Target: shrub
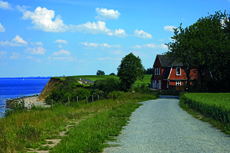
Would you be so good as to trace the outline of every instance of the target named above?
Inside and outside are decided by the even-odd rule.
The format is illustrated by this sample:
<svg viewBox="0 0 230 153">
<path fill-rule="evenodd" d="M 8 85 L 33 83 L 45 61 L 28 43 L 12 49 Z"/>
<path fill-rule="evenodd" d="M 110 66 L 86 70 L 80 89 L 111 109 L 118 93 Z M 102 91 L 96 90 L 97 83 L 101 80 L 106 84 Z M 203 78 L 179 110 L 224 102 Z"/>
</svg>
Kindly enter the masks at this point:
<svg viewBox="0 0 230 153">
<path fill-rule="evenodd" d="M 78 100 L 83 100 L 87 97 L 85 96 L 89 97 L 90 95 L 90 91 L 86 89 L 82 88 L 79 88 L 75 90 L 74 89 L 73 96 L 72 98 L 76 99 L 78 95 Z"/>
<path fill-rule="evenodd" d="M 120 90 L 119 89 L 120 83 L 119 85 L 119 80 L 112 78 L 107 78 L 109 79 L 97 80 L 95 81 L 93 87 L 92 87 L 94 91 L 95 89 L 102 90 L 104 93 L 105 98 L 107 96 L 109 92 L 116 91 Z"/>
<path fill-rule="evenodd" d="M 114 100 L 124 94 L 122 93 L 124 92 L 118 91 L 112 91 L 114 92 L 110 92 L 107 97 L 109 98 L 113 98 Z"/>
</svg>

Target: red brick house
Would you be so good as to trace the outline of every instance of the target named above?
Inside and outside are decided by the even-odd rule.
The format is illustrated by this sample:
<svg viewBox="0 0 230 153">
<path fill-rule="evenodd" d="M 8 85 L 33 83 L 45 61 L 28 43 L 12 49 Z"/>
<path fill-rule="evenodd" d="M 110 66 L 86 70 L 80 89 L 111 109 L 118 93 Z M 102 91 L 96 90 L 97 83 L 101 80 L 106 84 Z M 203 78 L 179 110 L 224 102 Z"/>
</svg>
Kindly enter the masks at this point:
<svg viewBox="0 0 230 153">
<path fill-rule="evenodd" d="M 185 84 L 187 79 L 186 74 L 184 70 L 183 65 L 181 62 L 177 62 L 176 59 L 172 58 L 169 58 L 165 55 L 157 55 L 154 63 L 153 66 L 154 73 L 151 79 L 151 87 L 152 89 L 165 90 L 184 90 Z M 191 79 L 192 80 L 197 79 L 198 77 L 198 73 L 196 69 L 192 69 L 190 73 Z"/>
</svg>

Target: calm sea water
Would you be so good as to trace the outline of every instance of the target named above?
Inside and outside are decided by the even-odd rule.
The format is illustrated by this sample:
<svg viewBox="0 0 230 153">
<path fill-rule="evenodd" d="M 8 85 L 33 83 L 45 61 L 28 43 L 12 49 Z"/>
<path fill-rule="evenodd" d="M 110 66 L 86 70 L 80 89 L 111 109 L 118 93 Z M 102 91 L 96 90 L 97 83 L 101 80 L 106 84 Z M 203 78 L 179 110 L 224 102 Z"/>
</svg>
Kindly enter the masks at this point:
<svg viewBox="0 0 230 153">
<path fill-rule="evenodd" d="M 17 97 L 28 96 L 36 94 L 40 94 L 40 93 L 43 89 L 47 83 L 49 81 L 50 77 L 43 78 L 39 77 L 35 78 L 0 78 L 0 117 L 2 117 L 2 116 L 5 111 L 5 99 L 15 98 Z"/>
</svg>

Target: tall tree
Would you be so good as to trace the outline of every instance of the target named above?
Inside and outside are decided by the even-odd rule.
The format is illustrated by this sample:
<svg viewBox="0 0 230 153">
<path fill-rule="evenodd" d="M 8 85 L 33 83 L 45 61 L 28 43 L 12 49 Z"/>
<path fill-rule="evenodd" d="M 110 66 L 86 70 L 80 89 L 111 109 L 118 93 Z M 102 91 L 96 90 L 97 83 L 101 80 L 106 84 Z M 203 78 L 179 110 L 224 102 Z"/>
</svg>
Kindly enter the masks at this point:
<svg viewBox="0 0 230 153">
<path fill-rule="evenodd" d="M 191 41 L 193 40 L 192 36 L 194 35 L 191 35 L 193 31 L 192 27 L 183 29 L 181 26 L 182 25 L 181 23 L 179 27 L 174 29 L 174 35 L 175 36 L 171 37 L 174 41 L 175 42 L 166 43 L 167 47 L 168 45 L 169 51 L 165 53 L 169 58 L 173 58 L 177 60 L 177 62 L 181 62 L 183 64 L 184 70 L 186 74 L 187 80 L 186 84 L 188 92 L 190 92 L 190 81 L 191 77 L 190 74 L 191 70 L 194 66 L 193 60 L 192 60 L 194 52 L 193 49 L 190 44 L 194 42 Z"/>
<path fill-rule="evenodd" d="M 143 80 L 144 76 L 143 75 L 145 71 L 145 70 L 141 62 L 141 59 L 138 57 L 137 57 L 131 53 L 122 58 L 121 63 L 117 69 L 118 71 L 117 77 L 118 75 L 120 82 L 121 80 L 121 86 L 122 90 L 126 91 L 131 88 L 131 85 L 134 84 L 137 79 Z"/>
</svg>

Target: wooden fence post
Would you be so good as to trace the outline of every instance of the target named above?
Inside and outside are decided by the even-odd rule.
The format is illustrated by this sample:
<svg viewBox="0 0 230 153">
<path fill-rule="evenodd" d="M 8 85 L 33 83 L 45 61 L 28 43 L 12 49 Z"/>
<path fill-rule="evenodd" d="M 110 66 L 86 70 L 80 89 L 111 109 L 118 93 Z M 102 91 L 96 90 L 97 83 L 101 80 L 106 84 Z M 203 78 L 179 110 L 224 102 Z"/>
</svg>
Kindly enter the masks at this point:
<svg viewBox="0 0 230 153">
<path fill-rule="evenodd" d="M 86 95 L 86 102 L 88 105 L 88 100 Z"/>
<path fill-rule="evenodd" d="M 53 98 L 51 101 L 51 111 L 53 108 Z"/>
<path fill-rule="evenodd" d="M 68 108 L 69 106 L 69 96 L 68 98 Z"/>
<path fill-rule="evenodd" d="M 98 101 L 99 99 L 99 94 L 98 96 Z"/>
</svg>

